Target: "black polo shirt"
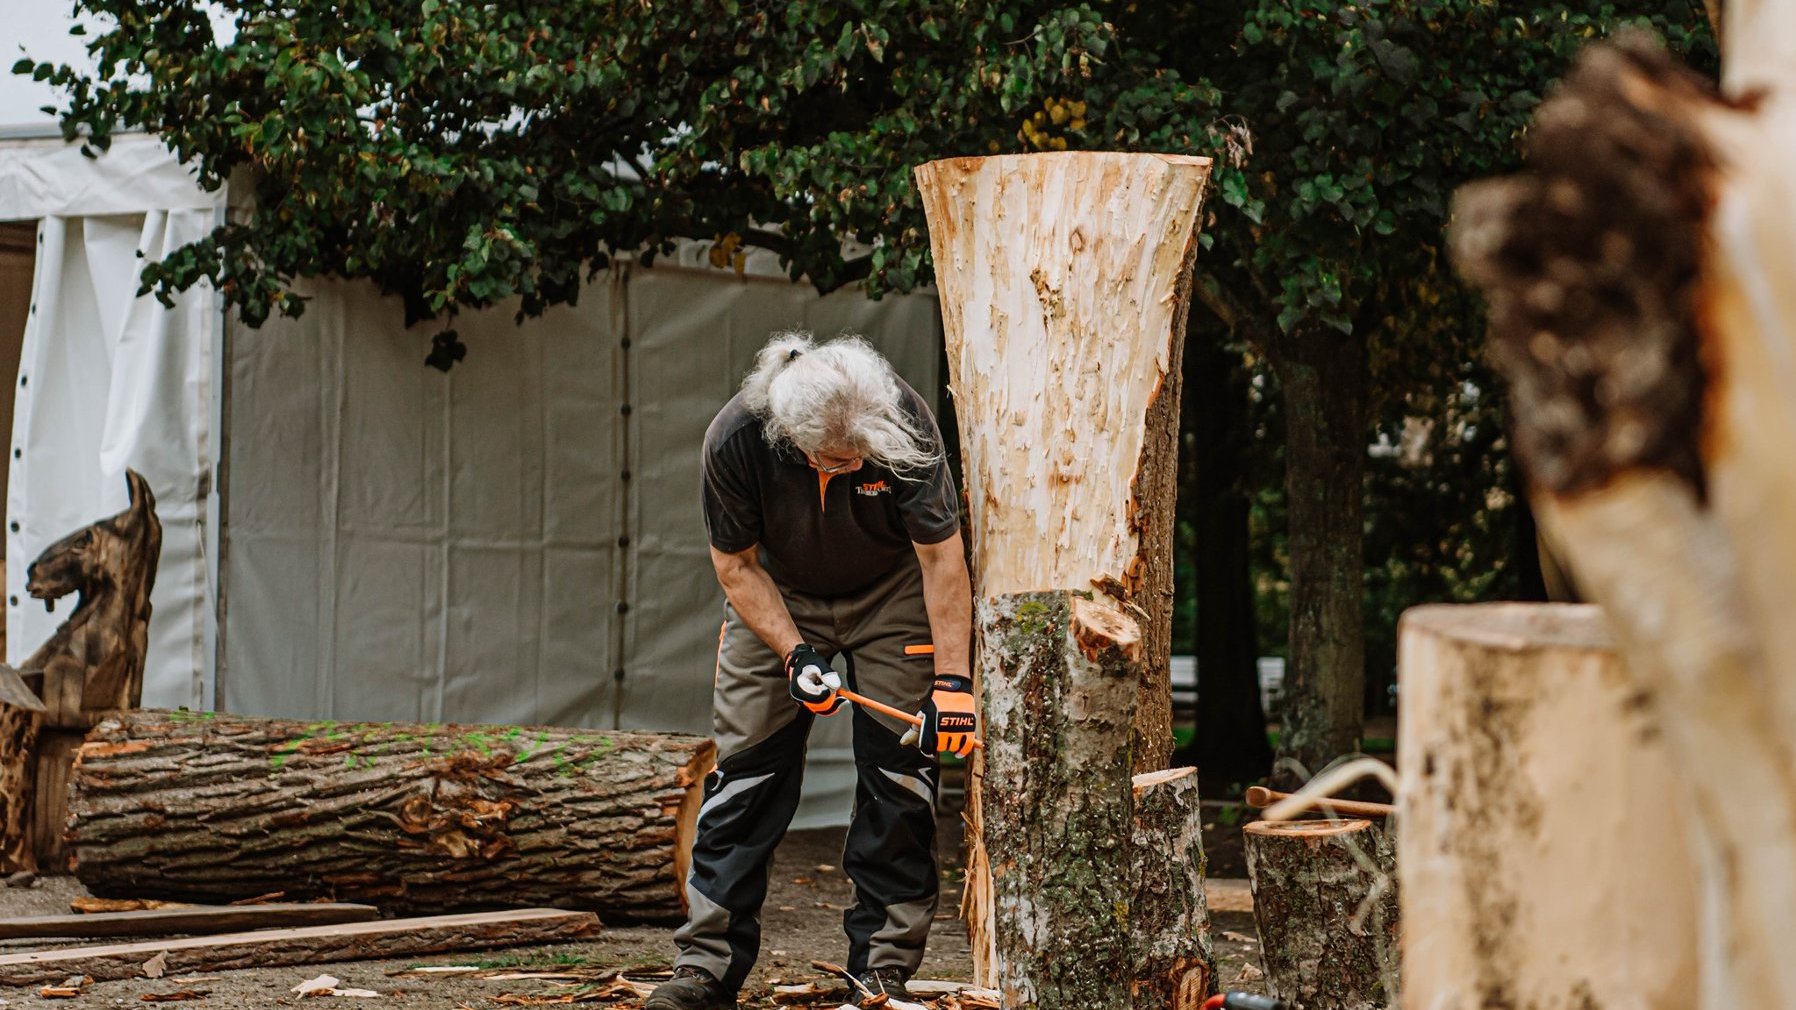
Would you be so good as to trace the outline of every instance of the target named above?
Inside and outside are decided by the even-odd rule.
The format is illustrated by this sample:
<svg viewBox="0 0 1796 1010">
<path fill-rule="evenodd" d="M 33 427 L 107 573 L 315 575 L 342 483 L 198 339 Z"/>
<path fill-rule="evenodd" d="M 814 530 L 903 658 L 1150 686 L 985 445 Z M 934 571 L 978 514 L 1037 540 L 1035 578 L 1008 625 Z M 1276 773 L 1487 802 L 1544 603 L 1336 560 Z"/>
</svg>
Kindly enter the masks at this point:
<svg viewBox="0 0 1796 1010">
<path fill-rule="evenodd" d="M 702 499 L 709 542 L 720 551 L 733 554 L 758 545 L 761 564 L 781 587 L 816 596 L 843 596 L 864 588 L 914 554 L 914 544 L 940 543 L 959 530 L 958 495 L 946 461 L 903 479 L 869 460 L 854 472 L 827 476 L 818 473 L 793 444 L 768 445 L 761 422 L 743 404 L 740 392 L 720 411 L 707 430 L 702 451 Z M 939 429 L 925 402 L 912 388 L 900 381 L 904 408 L 938 447 L 941 443 Z"/>
</svg>

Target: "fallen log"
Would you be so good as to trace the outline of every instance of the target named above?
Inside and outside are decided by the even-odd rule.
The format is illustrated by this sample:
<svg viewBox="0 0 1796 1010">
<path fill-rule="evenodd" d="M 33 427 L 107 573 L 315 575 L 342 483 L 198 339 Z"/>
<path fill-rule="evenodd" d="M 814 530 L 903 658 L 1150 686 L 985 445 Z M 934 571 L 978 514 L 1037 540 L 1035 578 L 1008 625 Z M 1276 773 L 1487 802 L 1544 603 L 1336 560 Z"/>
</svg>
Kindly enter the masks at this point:
<svg viewBox="0 0 1796 1010">
<path fill-rule="evenodd" d="M 97 895 L 222 902 L 281 890 L 288 897 L 372 902 L 390 910 L 416 912 L 532 906 L 591 909 L 618 920 L 675 920 L 683 915 L 682 883 L 704 777 L 712 762 L 712 742 L 685 735 L 522 727 L 313 722 L 145 711 L 120 714 L 99 724 L 77 754 L 67 837 L 78 879 Z"/>
<path fill-rule="evenodd" d="M 144 962 L 159 954 L 165 955 L 163 973 L 172 975 L 260 967 L 306 965 L 355 960 L 412 957 L 452 951 L 460 952 L 582 939 L 599 933 L 599 919 L 591 913 L 550 909 L 516 910 L 236 933 L 134 943 L 58 949 L 0 956 L 0 984 L 24 986 L 62 980 L 72 975 L 86 975 L 98 982 L 134 978 L 142 975 Z"/>
<path fill-rule="evenodd" d="M 1204 882 L 1205 859 L 1202 841 L 1197 769 L 1187 767 L 1134 775 L 1133 869 L 1135 874 L 1130 911 L 1132 981 L 1133 1010 L 1197 1010 L 1215 989 L 1215 967 Z"/>
<path fill-rule="evenodd" d="M 368 921 L 379 918 L 379 910 L 372 905 L 324 902 L 284 903 L 253 906 L 187 906 L 178 908 L 27 917 L 0 919 L 0 939 L 64 937 L 84 938 L 171 935 Z"/>
<path fill-rule="evenodd" d="M 1413 1006 L 1454 1010 L 1503 1005 L 1550 1005 L 1575 992 L 1590 1006 L 1682 1010 L 1697 1004 L 1698 874 L 1685 829 L 1641 830 L 1679 796 L 1679 774 L 1657 717 L 1631 682 L 1602 611 L 1593 605 L 1493 604 L 1413 607 L 1402 616 L 1399 634 L 1402 718 L 1398 751 L 1405 806 L 1398 846 L 1403 873 L 1404 989 Z"/>
<path fill-rule="evenodd" d="M 1384 1010 L 1397 1005 L 1398 911 L 1394 853 L 1384 834 L 1365 819 L 1249 823 L 1244 828 L 1245 853 L 1268 984 L 1273 995 L 1305 1010 Z"/>
</svg>

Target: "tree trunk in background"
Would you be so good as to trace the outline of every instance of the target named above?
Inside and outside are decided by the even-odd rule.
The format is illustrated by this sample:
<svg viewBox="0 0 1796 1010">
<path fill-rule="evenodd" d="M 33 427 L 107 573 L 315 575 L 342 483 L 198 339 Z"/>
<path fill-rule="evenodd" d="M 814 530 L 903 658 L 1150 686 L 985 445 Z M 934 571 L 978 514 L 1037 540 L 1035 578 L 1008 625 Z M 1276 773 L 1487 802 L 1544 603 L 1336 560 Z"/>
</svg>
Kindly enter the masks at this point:
<svg viewBox="0 0 1796 1010">
<path fill-rule="evenodd" d="M 1490 604 L 1412 607 L 1402 618 L 1400 636 L 1403 702 L 1399 756 L 1404 798 L 1398 848 L 1403 871 L 1404 989 L 1413 1006 L 1449 1010 L 1556 1005 L 1682 1010 L 1695 1005 L 1697 909 L 1695 868 L 1685 831 L 1661 817 L 1679 787 L 1664 735 L 1631 684 L 1600 609 L 1590 605 Z"/>
<path fill-rule="evenodd" d="M 1269 773 L 1272 760 L 1258 684 L 1256 618 L 1250 568 L 1249 502 L 1245 489 L 1247 447 L 1249 443 L 1247 375 L 1239 354 L 1227 349 L 1224 331 L 1215 326 L 1193 326 L 1184 368 L 1186 428 L 1192 433 L 1190 501 L 1182 504 L 1194 527 L 1195 631 L 1198 689 L 1194 759 L 1213 792 L 1262 779 Z"/>
<path fill-rule="evenodd" d="M 1080 152 L 937 161 L 915 173 L 929 220 L 969 500 L 980 670 L 994 670 L 994 650 L 1020 651 L 991 605 L 1019 594 L 1080 593 L 1139 626 L 1143 653 L 1129 708 L 1134 717 L 1121 778 L 1109 764 L 1060 769 L 1097 795 L 1121 794 L 1124 814 L 1130 806 L 1128 772 L 1160 769 L 1170 753 L 1171 549 L 1175 519 L 1179 369 L 1207 158 Z M 990 775 L 975 770 L 966 911 L 978 979 L 999 979 L 1008 993 L 1036 993 L 1046 1006 L 1091 1005 L 1082 987 L 1062 980 L 1059 971 L 1106 972 L 1110 991 L 1126 1000 L 1125 977 L 1112 961 L 1074 969 L 1066 953 L 1037 948 L 1033 920 L 994 911 L 991 884 L 1021 860 L 1043 859 L 1066 874 L 1125 880 L 1128 845 L 1090 853 L 1056 842 L 1051 854 L 997 847 L 983 832 L 1051 832 L 1059 810 L 996 767 L 1017 765 L 1001 738 L 983 756 Z M 981 682 L 987 716 L 1025 709 L 1000 686 Z M 1126 916 L 1116 924 L 1113 903 L 1127 900 L 1127 888 L 1110 896 L 1113 935 L 1092 947 L 1126 954 Z M 1016 741 L 1051 732 L 1046 725 L 1020 727 Z M 983 815 L 986 803 L 1007 811 L 1005 824 Z M 1063 684 L 1073 699 L 1096 685 Z M 1082 922 L 1086 912 L 1068 906 L 1060 912 Z"/>
<path fill-rule="evenodd" d="M 1357 750 L 1363 730 L 1365 669 L 1363 623 L 1364 574 L 1363 483 L 1367 447 L 1366 400 L 1366 350 L 1363 336 L 1311 330 L 1289 334 L 1276 358 L 1286 409 L 1286 480 L 1290 583 L 1290 628 L 1278 757 L 1297 761 L 1311 776 L 1337 756 Z M 1281 767 L 1277 779 L 1287 783 L 1303 778 Z"/>
<path fill-rule="evenodd" d="M 1489 296 L 1492 355 L 1513 389 L 1517 455 L 1527 467 L 1538 521 L 1572 567 L 1579 589 L 1603 608 L 1624 648 L 1635 698 L 1657 719 L 1681 783 L 1679 819 L 1690 826 L 1700 873 L 1698 929 L 1702 1010 L 1789 1005 L 1796 984 L 1796 756 L 1789 741 L 1796 722 L 1796 581 L 1796 289 L 1787 280 L 1796 270 L 1796 4 L 1743 3 L 1728 6 L 1722 95 L 1642 35 L 1625 35 L 1586 51 L 1530 126 L 1527 173 L 1463 189 L 1455 205 L 1453 243 L 1459 266 Z"/>
<path fill-rule="evenodd" d="M 1203 880 L 1205 870 L 1198 770 L 1187 767 L 1134 775 L 1133 866 L 1132 901 L 1130 911 L 1133 1010 L 1197 1010 L 1215 989 L 1216 973 Z"/>
<path fill-rule="evenodd" d="M 387 910 L 411 912 L 540 905 L 601 911 L 613 919 L 676 920 L 684 914 L 684 869 L 713 744 L 695 736 L 526 727 L 312 722 L 146 711 L 120 714 L 97 725 L 76 755 L 68 837 L 78 879 L 96 894 L 221 903 L 281 890 L 291 901 L 317 897 L 374 903 Z"/>
<path fill-rule="evenodd" d="M 1394 854 L 1384 831 L 1365 820 L 1307 820 L 1277 823 L 1257 821 L 1244 826 L 1244 842 L 1258 932 L 1270 991 L 1298 1010 L 1384 1010 L 1397 1005 L 1398 901 Z"/>
</svg>

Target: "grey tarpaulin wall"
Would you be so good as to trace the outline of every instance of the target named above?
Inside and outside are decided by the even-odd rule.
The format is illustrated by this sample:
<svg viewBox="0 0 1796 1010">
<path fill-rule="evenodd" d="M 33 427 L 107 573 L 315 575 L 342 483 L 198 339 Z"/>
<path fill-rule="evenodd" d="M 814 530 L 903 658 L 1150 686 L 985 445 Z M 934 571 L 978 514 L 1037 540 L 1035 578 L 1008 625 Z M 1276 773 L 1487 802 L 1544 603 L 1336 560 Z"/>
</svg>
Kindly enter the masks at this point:
<svg viewBox="0 0 1796 1010">
<path fill-rule="evenodd" d="M 819 297 L 809 286 L 758 275 L 778 266 L 756 257 L 746 277 L 706 268 L 619 266 L 590 284 L 578 303 L 518 326 L 509 307 L 455 320 L 469 357 L 447 375 L 423 366 L 424 334 L 403 329 L 399 306 L 362 285 L 322 284 L 301 318 L 232 329 L 226 432 L 223 649 L 218 704 L 223 710 L 311 718 L 494 722 L 680 730 L 707 734 L 721 599 L 707 556 L 698 501 L 698 447 L 708 421 L 736 388 L 755 350 L 778 328 L 863 332 L 927 398 L 939 388 L 940 319 L 932 296 L 891 296 L 874 303 L 855 290 Z M 852 782 L 845 719 L 830 719 L 815 733 L 801 825 L 844 819 Z M 677 260 L 701 262 L 703 247 L 693 245 Z"/>
</svg>

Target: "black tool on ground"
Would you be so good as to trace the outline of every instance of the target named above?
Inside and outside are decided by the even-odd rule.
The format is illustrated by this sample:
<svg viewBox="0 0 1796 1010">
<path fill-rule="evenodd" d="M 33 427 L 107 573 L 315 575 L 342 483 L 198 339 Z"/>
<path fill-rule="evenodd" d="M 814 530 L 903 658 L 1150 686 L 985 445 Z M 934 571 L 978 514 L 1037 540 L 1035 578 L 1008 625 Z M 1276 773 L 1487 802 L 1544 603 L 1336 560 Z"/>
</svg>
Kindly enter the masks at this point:
<svg viewBox="0 0 1796 1010">
<path fill-rule="evenodd" d="M 1274 997 L 1238 991 L 1216 995 L 1209 998 L 1202 1006 L 1202 1010 L 1289 1010 L 1288 1004 Z"/>
</svg>

